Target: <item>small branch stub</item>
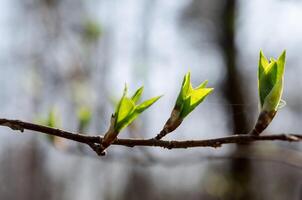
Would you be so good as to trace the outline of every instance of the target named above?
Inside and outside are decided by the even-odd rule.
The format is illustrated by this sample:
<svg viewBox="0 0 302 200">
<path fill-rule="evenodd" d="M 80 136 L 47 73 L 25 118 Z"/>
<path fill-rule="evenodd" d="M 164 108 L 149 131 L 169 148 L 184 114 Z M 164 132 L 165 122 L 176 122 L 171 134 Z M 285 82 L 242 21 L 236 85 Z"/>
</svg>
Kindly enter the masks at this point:
<svg viewBox="0 0 302 200">
<path fill-rule="evenodd" d="M 252 131 L 252 135 L 256 135 L 256 136 L 260 135 L 263 131 L 265 129 L 266 129 L 269 124 L 270 124 L 277 112 L 275 111 L 268 112 L 266 111 L 262 111 L 260 115 L 259 116 L 254 129 Z"/>
<path fill-rule="evenodd" d="M 160 140 L 161 139 L 169 133 L 173 131 L 179 127 L 183 120 L 179 117 L 179 113 L 178 109 L 174 108 L 172 112 L 170 117 L 167 121 L 162 130 L 155 138 L 156 140 Z"/>
<path fill-rule="evenodd" d="M 24 129 L 20 124 L 8 122 L 4 122 L 6 123 L 2 123 L 1 125 L 6 126 L 12 129 L 13 130 L 17 130 L 23 133 L 24 131 Z M 21 121 L 20 123 L 22 123 Z"/>
</svg>

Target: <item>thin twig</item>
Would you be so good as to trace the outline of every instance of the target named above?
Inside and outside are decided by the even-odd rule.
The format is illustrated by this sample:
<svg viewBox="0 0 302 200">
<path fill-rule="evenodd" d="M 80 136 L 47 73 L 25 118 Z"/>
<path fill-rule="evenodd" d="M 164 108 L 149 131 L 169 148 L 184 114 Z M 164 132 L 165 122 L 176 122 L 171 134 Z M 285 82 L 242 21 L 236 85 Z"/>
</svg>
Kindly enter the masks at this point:
<svg viewBox="0 0 302 200">
<path fill-rule="evenodd" d="M 263 135 L 259 136 L 251 135 L 235 135 L 224 137 L 211 139 L 197 140 L 173 141 L 150 139 L 116 139 L 112 145 L 118 145 L 130 147 L 139 146 L 161 147 L 169 149 L 182 148 L 205 147 L 212 147 L 216 148 L 221 146 L 224 144 L 237 144 L 250 142 L 261 141 L 275 141 L 273 140 L 292 142 L 302 142 L 302 135 L 296 134 L 277 134 L 273 135 Z M 103 137 L 99 135 L 92 136 L 84 134 L 80 134 L 58 129 L 36 124 L 17 120 L 4 119 L 0 119 L 0 126 L 5 126 L 9 127 L 14 130 L 18 130 L 22 132 L 25 130 L 29 130 L 46 134 L 60 137 L 64 138 L 89 145 L 94 151 L 98 152 L 97 148 L 102 141 Z"/>
</svg>

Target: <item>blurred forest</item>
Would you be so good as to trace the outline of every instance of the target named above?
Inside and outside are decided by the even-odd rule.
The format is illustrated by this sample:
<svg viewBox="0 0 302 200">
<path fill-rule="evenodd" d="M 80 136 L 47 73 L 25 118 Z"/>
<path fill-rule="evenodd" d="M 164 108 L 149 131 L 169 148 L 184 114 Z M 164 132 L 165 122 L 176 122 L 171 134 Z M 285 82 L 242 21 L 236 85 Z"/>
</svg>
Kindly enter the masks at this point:
<svg viewBox="0 0 302 200">
<path fill-rule="evenodd" d="M 144 98 L 164 94 L 163 98 L 127 129 L 119 137 L 155 137 L 169 116 L 178 94 L 183 75 L 191 70 L 193 85 L 208 79 L 210 87 L 214 87 L 216 91 L 188 117 L 176 131 L 168 135 L 166 139 L 203 139 L 236 134 L 246 134 L 253 128 L 258 111 L 257 75 L 258 53 L 261 48 L 269 57 L 276 57 L 282 50 L 287 49 L 284 97 L 288 105 L 279 111 L 266 133 L 301 133 L 302 103 L 301 91 L 302 87 L 302 59 L 300 55 L 302 48 L 302 2 L 294 0 L 245 1 L 241 0 L 131 0 L 117 1 L 93 0 L 87 1 L 72 0 L 1 0 L 0 5 L 0 105 L 1 118 L 9 118 L 36 121 L 47 118 L 49 111 L 53 111 L 59 127 L 67 130 L 101 134 L 107 130 L 114 104 L 121 95 L 126 81 L 132 93 L 141 85 L 145 86 Z M 50 140 L 44 135 L 29 133 L 17 134 L 1 126 L 0 131 L 0 199 L 6 200 L 99 199 L 109 200 L 140 199 L 202 199 L 206 200 L 227 199 L 251 199 L 302 200 L 302 144 L 270 142 L 224 146 L 218 149 L 202 148 L 191 150 L 166 150 L 158 148 L 140 148 L 110 147 L 108 155 L 101 159 L 86 147 L 63 139 Z M 92 123 L 84 129 L 80 128 L 77 112 L 82 106 L 92 109 Z"/>
</svg>

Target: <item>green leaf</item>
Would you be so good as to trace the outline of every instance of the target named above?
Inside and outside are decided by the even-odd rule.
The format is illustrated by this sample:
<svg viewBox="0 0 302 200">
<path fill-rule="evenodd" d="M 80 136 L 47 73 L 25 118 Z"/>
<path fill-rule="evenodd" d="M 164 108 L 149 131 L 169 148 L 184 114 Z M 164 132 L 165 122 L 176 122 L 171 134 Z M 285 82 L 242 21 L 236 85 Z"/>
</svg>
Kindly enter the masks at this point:
<svg viewBox="0 0 302 200">
<path fill-rule="evenodd" d="M 194 90 L 191 92 L 189 98 L 186 99 L 184 104 L 183 109 L 180 115 L 181 118 L 184 118 L 198 106 L 213 90 L 213 88 L 199 88 L 201 89 Z"/>
<path fill-rule="evenodd" d="M 267 72 L 266 72 L 267 74 L 265 75 L 269 76 L 270 80 L 272 83 L 276 83 L 277 82 L 277 78 L 278 66 L 276 61 L 272 61 L 271 64 L 273 65 L 269 65 L 268 68 Z"/>
<path fill-rule="evenodd" d="M 264 73 L 259 81 L 259 88 L 260 102 L 263 107 L 265 97 L 268 95 L 274 86 L 276 82 L 277 72 L 277 67 L 278 67 L 276 62 L 271 62 L 266 68 Z"/>
<path fill-rule="evenodd" d="M 207 85 L 208 84 L 208 80 L 205 80 L 204 82 L 199 85 L 196 89 L 198 89 L 205 88 Z"/>
<path fill-rule="evenodd" d="M 148 108 L 163 96 L 158 96 L 153 98 L 152 98 L 148 100 L 147 100 L 136 107 L 136 111 L 139 113 L 141 113 Z"/>
<path fill-rule="evenodd" d="M 123 119 L 120 123 L 118 127 L 118 131 L 119 131 L 131 124 L 140 114 L 152 105 L 163 96 L 158 96 L 156 97 L 155 97 L 145 101 L 139 105 L 135 107 L 135 109 Z"/>
<path fill-rule="evenodd" d="M 86 107 L 82 106 L 84 107 L 82 107 L 77 111 L 77 115 L 79 123 L 79 131 L 84 131 L 84 129 L 86 129 L 89 125 L 91 121 L 92 115 L 90 108 Z"/>
<path fill-rule="evenodd" d="M 183 83 L 181 94 L 182 94 L 182 98 L 185 99 L 185 97 L 187 94 L 191 85 L 190 78 L 191 80 L 190 75 L 191 77 L 190 72 L 189 72 L 185 75 L 184 80 L 184 85 Z"/>
<path fill-rule="evenodd" d="M 100 24 L 95 20 L 91 19 L 90 19 L 86 21 L 82 28 L 83 28 L 83 33 L 84 39 L 86 39 L 90 42 L 94 42 L 99 39 L 99 38 L 102 34 L 102 28 Z"/>
<path fill-rule="evenodd" d="M 191 106 L 192 110 L 196 108 L 210 93 L 215 89 L 213 88 L 203 88 L 202 90 L 198 91 L 197 91 L 195 95 L 193 95 L 192 94 Z M 197 98 L 193 97 L 196 95 L 197 96 L 199 97 Z"/>
<path fill-rule="evenodd" d="M 126 97 L 123 97 L 120 105 L 119 112 L 117 114 L 117 123 L 121 122 L 121 121 L 134 110 L 135 106 L 134 102 L 130 99 Z"/>
<path fill-rule="evenodd" d="M 258 84 L 259 96 L 261 108 L 267 110 L 267 111 L 276 110 L 277 110 L 280 104 L 280 107 L 282 103 L 280 103 L 282 93 L 283 89 L 283 80 L 285 64 L 285 59 L 286 53 L 284 50 L 277 60 L 273 58 L 270 59 L 270 63 L 268 63 L 268 61 L 264 56 L 262 51 L 260 51 L 260 55 L 258 71 Z M 272 109 L 270 110 L 267 109 Z"/>
<path fill-rule="evenodd" d="M 61 126 L 60 119 L 57 115 L 56 109 L 52 108 L 51 108 L 48 113 L 47 117 L 40 117 L 34 121 L 36 121 L 36 123 L 53 128 L 59 128 Z M 56 136 L 52 135 L 46 135 L 46 138 L 50 141 L 48 142 L 54 143 L 54 141 Z"/>
<path fill-rule="evenodd" d="M 140 99 L 144 89 L 143 85 L 142 87 L 137 90 L 131 98 L 136 104 Z"/>
<path fill-rule="evenodd" d="M 179 94 L 176 102 L 176 106 L 181 106 L 186 97 L 188 92 L 190 89 L 191 84 L 190 81 L 190 72 L 188 72 L 184 77 L 182 84 L 181 90 Z"/>
<path fill-rule="evenodd" d="M 133 110 L 135 111 L 130 114 L 119 123 L 116 129 L 119 132 L 124 128 L 128 126 L 138 117 L 140 113 L 139 113 L 135 110 Z"/>
<path fill-rule="evenodd" d="M 179 117 L 183 119 L 192 111 L 191 108 L 191 96 L 189 96 L 184 102 L 182 108 L 181 113 L 180 111 Z"/>
<path fill-rule="evenodd" d="M 260 80 L 265 70 L 265 69 L 269 63 L 267 59 L 263 53 L 261 49 L 260 52 L 259 58 L 258 71 L 258 79 Z"/>
<path fill-rule="evenodd" d="M 191 112 L 210 94 L 213 89 L 214 88 L 206 88 L 206 86 L 208 82 L 207 80 L 201 83 L 198 87 L 194 88 L 193 87 L 190 81 L 190 72 L 189 72 L 185 75 L 181 90 L 176 102 L 175 110 L 176 108 L 179 112 L 179 117 L 183 119 L 184 118 Z"/>
<path fill-rule="evenodd" d="M 277 61 L 278 66 L 277 79 L 278 80 L 279 80 L 283 77 L 285 66 L 286 51 L 284 50 L 280 56 L 279 57 Z"/>
<path fill-rule="evenodd" d="M 263 110 L 268 111 L 277 110 L 281 99 L 283 88 L 283 78 L 276 83 L 271 91 L 267 96 L 264 101 Z"/>
<path fill-rule="evenodd" d="M 52 108 L 48 111 L 48 113 L 46 117 L 39 117 L 33 121 L 37 122 L 36 123 L 46 126 L 54 128 L 55 127 L 60 127 L 61 125 L 60 117 L 58 115 L 56 109 Z"/>
<path fill-rule="evenodd" d="M 161 97 L 155 97 L 144 102 L 137 106 L 136 104 L 139 100 L 140 99 L 143 92 L 143 87 L 139 88 L 134 94 L 131 98 L 127 97 L 127 86 L 125 86 L 124 93 L 121 99 L 118 104 L 115 112 L 113 116 L 114 120 L 113 123 L 114 130 L 119 133 L 122 129 L 126 127 L 137 118 L 139 114 L 145 110 L 158 100 Z"/>
<path fill-rule="evenodd" d="M 50 111 L 48 115 L 47 122 L 47 126 L 52 127 L 56 127 L 57 124 L 56 121 L 55 111 L 53 109 L 51 110 Z"/>
<path fill-rule="evenodd" d="M 119 112 L 121 105 L 122 102 L 125 97 L 126 97 L 128 89 L 127 84 L 125 84 L 125 85 L 122 97 L 118 103 L 116 107 L 115 114 L 114 114 L 115 116 L 118 112 L 119 114 Z"/>
<path fill-rule="evenodd" d="M 130 99 L 126 97 L 123 97 L 122 99 L 120 108 L 118 114 L 117 112 L 117 116 L 115 124 L 115 128 L 118 132 L 128 124 L 125 124 L 125 119 L 132 114 L 135 110 L 135 106 L 134 102 Z"/>
<path fill-rule="evenodd" d="M 202 88 L 200 89 L 199 89 L 192 91 L 190 95 L 191 97 L 190 107 L 191 106 L 192 106 L 196 104 L 199 104 L 201 100 L 205 98 L 212 90 L 213 92 L 213 88 Z"/>
</svg>

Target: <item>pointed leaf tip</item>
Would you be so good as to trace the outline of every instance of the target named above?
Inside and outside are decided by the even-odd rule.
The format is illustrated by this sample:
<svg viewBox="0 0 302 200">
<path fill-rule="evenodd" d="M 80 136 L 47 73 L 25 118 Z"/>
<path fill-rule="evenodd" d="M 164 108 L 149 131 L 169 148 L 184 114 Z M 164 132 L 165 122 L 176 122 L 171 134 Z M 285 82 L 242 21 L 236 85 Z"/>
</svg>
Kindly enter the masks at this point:
<svg viewBox="0 0 302 200">
<path fill-rule="evenodd" d="M 176 104 L 178 106 L 180 106 L 183 102 L 185 98 L 187 95 L 188 91 L 189 91 L 191 86 L 190 79 L 190 72 L 186 73 L 183 79 L 183 81 L 181 87 L 180 92 L 177 99 Z"/>
<path fill-rule="evenodd" d="M 191 76 L 189 71 L 185 76 L 184 79 L 184 83 L 182 89 L 183 95 L 185 95 L 189 89 L 191 82 Z"/>
<path fill-rule="evenodd" d="M 278 58 L 277 62 L 278 64 L 278 68 L 280 68 L 279 71 L 279 73 L 284 73 L 284 70 L 286 58 L 286 50 L 284 50 Z"/>
<path fill-rule="evenodd" d="M 136 91 L 130 99 L 127 95 L 127 85 L 125 84 L 123 95 L 120 100 L 116 108 L 115 112 L 112 116 L 113 121 L 112 122 L 112 126 L 117 133 L 118 133 L 124 128 L 131 124 L 139 115 L 139 114 L 145 110 L 158 100 L 161 96 L 155 97 L 146 101 L 141 104 L 137 106 L 136 104 L 140 99 L 142 95 L 144 87 L 143 86 L 136 90 Z"/>
<path fill-rule="evenodd" d="M 125 97 L 126 97 L 128 89 L 126 82 L 125 84 L 122 97 L 121 98 L 117 104 L 116 107 L 114 114 L 115 117 L 116 115 L 116 119 L 119 112 L 121 105 L 122 102 Z"/>
<path fill-rule="evenodd" d="M 124 86 L 123 96 L 126 96 L 128 91 L 128 86 L 126 82 Z"/>
<path fill-rule="evenodd" d="M 265 72 L 266 67 L 270 64 L 269 63 L 262 50 L 260 50 L 259 58 L 258 67 L 258 80 L 260 80 L 263 76 L 263 75 Z"/>
<path fill-rule="evenodd" d="M 158 96 L 145 101 L 136 107 L 136 111 L 139 113 L 140 113 L 147 109 L 148 108 L 162 97 L 162 95 L 160 96 Z"/>
<path fill-rule="evenodd" d="M 208 80 L 206 80 L 200 84 L 196 89 L 206 88 L 205 87 L 207 86 L 208 82 Z"/>
<path fill-rule="evenodd" d="M 268 60 L 264 54 L 262 50 L 260 50 L 259 59 L 259 61 L 264 65 L 262 66 L 268 65 L 269 61 L 268 63 Z"/>
<path fill-rule="evenodd" d="M 285 59 L 286 55 L 286 50 L 283 50 L 281 54 L 278 59 L 279 61 L 280 58 Z"/>
<path fill-rule="evenodd" d="M 131 98 L 136 104 L 140 99 L 144 89 L 144 86 L 141 87 L 135 92 Z"/>
</svg>

